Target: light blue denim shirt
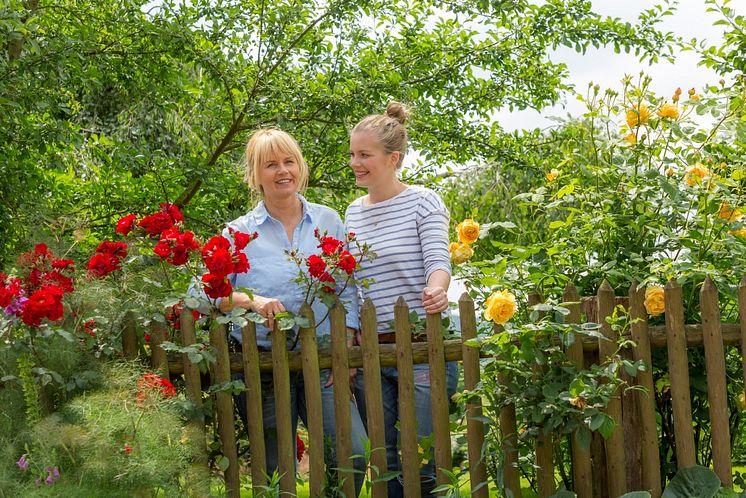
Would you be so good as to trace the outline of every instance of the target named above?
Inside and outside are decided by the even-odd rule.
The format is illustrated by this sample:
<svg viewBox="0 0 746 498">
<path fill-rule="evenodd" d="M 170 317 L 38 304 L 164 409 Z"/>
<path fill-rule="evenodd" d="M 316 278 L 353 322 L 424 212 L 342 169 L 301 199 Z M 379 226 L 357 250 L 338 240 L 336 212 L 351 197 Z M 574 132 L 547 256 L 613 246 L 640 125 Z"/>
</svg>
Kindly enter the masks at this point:
<svg viewBox="0 0 746 498">
<path fill-rule="evenodd" d="M 231 274 L 229 278 L 234 288 L 245 287 L 262 296 L 279 299 L 287 311 L 298 313 L 304 301 L 305 290 L 294 281 L 298 273 L 298 266 L 288 258 L 286 251 L 297 250 L 305 257 L 319 253 L 318 242 L 314 235 L 315 228 L 341 240 L 345 240 L 344 226 L 337 212 L 325 206 L 308 202 L 303 196 L 298 195 L 303 207 L 303 215 L 293 234 L 292 244 L 288 239 L 284 226 L 269 214 L 263 202 L 259 202 L 255 209 L 226 225 L 235 230 L 251 234 L 257 232 L 258 238 L 249 243 L 244 250 L 250 265 L 249 271 L 242 274 Z M 326 315 L 326 319 L 317 326 L 318 345 L 319 349 L 330 347 L 330 323 L 327 306 L 317 298 L 312 306 L 317 322 Z M 348 327 L 359 329 L 358 299 L 355 285 L 348 285 L 340 297 L 347 311 L 346 322 Z M 271 337 L 267 328 L 257 323 L 257 346 L 271 349 Z M 230 334 L 241 343 L 240 331 L 234 328 Z M 232 241 L 227 227 L 222 235 Z M 338 291 L 344 283 L 338 282 Z M 304 265 L 303 271 L 308 271 Z"/>
</svg>

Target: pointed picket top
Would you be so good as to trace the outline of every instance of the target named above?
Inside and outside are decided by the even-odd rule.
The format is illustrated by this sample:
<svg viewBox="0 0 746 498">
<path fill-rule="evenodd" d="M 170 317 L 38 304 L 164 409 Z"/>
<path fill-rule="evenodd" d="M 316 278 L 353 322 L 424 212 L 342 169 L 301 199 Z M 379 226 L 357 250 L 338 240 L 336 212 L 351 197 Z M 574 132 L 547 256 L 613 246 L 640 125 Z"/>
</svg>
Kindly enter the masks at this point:
<svg viewBox="0 0 746 498">
<path fill-rule="evenodd" d="M 363 304 L 361 308 L 362 310 L 371 309 L 375 309 L 372 299 L 369 297 L 363 301 Z"/>
<path fill-rule="evenodd" d="M 580 301 L 580 297 L 577 288 L 573 283 L 569 282 L 565 287 L 563 294 L 563 300 L 566 302 L 573 302 Z"/>
<path fill-rule="evenodd" d="M 458 304 L 465 303 L 469 303 L 473 304 L 474 302 L 467 292 L 464 292 L 460 297 L 458 302 L 460 303 Z"/>
<path fill-rule="evenodd" d="M 407 307 L 407 304 L 403 296 L 400 296 L 396 301 L 395 306 L 398 307 Z"/>
<path fill-rule="evenodd" d="M 605 293 L 614 293 L 614 289 L 613 288 L 610 284 L 607 279 L 604 279 L 604 280 L 598 290 L 598 294 Z"/>
<path fill-rule="evenodd" d="M 709 275 L 708 275 L 703 283 L 700 293 L 711 292 L 717 292 L 717 288 L 714 282 Z"/>
<path fill-rule="evenodd" d="M 680 286 L 677 281 L 673 278 L 671 278 L 667 283 L 665 286 L 665 288 L 666 290 L 671 289 L 675 289 L 680 288 Z"/>
</svg>

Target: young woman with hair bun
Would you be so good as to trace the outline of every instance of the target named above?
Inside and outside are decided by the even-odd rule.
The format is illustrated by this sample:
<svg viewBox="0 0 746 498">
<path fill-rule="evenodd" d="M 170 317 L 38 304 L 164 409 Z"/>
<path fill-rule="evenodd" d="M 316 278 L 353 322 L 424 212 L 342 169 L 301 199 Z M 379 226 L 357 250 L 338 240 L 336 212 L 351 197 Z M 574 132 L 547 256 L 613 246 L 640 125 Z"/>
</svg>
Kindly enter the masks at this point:
<svg viewBox="0 0 746 498">
<path fill-rule="evenodd" d="M 449 213 L 440 197 L 433 191 L 424 187 L 404 184 L 399 178 L 398 173 L 408 149 L 407 121 L 410 113 L 400 102 L 390 102 L 385 113 L 366 117 L 353 128 L 350 136 L 349 163 L 354 173 L 357 186 L 366 188 L 368 193 L 351 203 L 346 212 L 346 230 L 356 233 L 359 242 L 369 244 L 376 257 L 372 262 L 365 262 L 355 277 L 372 281 L 369 287 L 360 289 L 361 301 L 369 297 L 374 303 L 377 314 L 379 343 L 395 343 L 390 323 L 394 317 L 394 304 L 401 295 L 411 309 L 422 318 L 427 314 L 439 313 L 448 309 L 447 291 L 451 272 L 448 244 Z M 388 471 L 401 470 L 397 448 L 398 432 L 396 428 L 398 417 L 398 378 L 396 368 L 381 368 L 381 374 Z M 432 420 L 429 366 L 425 364 L 414 365 L 415 400 L 419 439 L 426 437 L 432 433 Z M 431 496 L 435 483 L 435 464 L 431 461 L 421 468 L 422 496 Z M 363 378 L 359 372 L 357 380 L 357 399 L 360 413 L 365 421 Z M 388 481 L 388 497 L 403 497 L 403 487 L 397 479 Z"/>
</svg>

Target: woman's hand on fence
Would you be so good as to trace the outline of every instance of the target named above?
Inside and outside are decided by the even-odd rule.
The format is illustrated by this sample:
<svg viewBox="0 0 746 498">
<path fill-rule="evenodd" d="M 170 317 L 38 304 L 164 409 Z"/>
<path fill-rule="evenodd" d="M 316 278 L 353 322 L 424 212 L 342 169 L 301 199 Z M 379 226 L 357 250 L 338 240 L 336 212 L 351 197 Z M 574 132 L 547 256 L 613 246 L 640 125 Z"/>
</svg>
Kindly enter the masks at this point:
<svg viewBox="0 0 746 498">
<path fill-rule="evenodd" d="M 284 306 L 279 299 L 268 298 L 254 294 L 251 305 L 251 309 L 259 314 L 267 320 L 266 326 L 271 330 L 273 329 L 274 321 L 274 316 L 282 312 L 286 311 Z"/>
<path fill-rule="evenodd" d="M 423 301 L 423 307 L 428 314 L 433 314 L 445 311 L 448 307 L 448 298 L 444 287 L 434 286 L 432 287 L 427 287 L 423 289 L 422 297 Z"/>
</svg>

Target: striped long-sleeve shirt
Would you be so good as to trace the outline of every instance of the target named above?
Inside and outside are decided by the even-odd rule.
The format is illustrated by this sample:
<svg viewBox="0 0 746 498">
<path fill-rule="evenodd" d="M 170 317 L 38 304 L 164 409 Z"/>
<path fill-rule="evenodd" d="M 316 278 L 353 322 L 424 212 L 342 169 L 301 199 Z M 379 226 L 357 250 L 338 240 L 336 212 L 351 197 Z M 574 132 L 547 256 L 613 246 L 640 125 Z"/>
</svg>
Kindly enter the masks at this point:
<svg viewBox="0 0 746 498">
<path fill-rule="evenodd" d="M 355 276 L 359 280 L 367 279 L 371 282 L 368 288 L 360 287 L 360 304 L 369 296 L 376 307 L 379 333 L 392 330 L 389 324 L 394 317 L 394 305 L 399 296 L 403 296 L 410 308 L 422 317 L 426 314 L 422 306 L 422 291 L 426 286 L 428 277 L 438 269 L 451 273 L 448 239 L 449 214 L 443 202 L 437 194 L 427 188 L 416 186 L 410 186 L 402 192 L 389 200 L 365 206 L 362 198 L 358 198 L 347 209 L 345 218 L 346 230 L 355 233 L 360 242 L 369 244 L 375 255 L 374 261 L 363 260 Z"/>
</svg>

